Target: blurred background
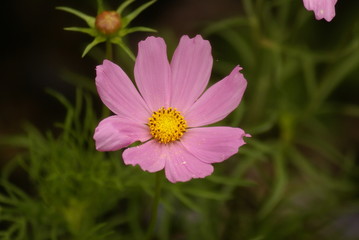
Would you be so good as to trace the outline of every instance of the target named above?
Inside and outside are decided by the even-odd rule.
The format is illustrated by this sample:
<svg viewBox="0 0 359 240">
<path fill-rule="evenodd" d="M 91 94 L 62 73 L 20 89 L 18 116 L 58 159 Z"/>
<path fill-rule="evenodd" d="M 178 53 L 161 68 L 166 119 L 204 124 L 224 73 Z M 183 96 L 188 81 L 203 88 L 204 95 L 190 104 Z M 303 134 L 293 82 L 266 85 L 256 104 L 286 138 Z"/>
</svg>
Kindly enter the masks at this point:
<svg viewBox="0 0 359 240">
<path fill-rule="evenodd" d="M 196 210 L 201 209 L 209 216 L 216 218 L 215 214 L 207 214 L 214 208 L 219 209 L 220 220 L 226 223 L 221 225 L 215 222 L 205 225 L 204 229 L 216 228 L 212 239 L 317 239 L 359 239 L 359 169 L 358 164 L 359 134 L 359 0 L 338 0 L 335 18 L 330 22 L 315 20 L 313 12 L 306 11 L 301 0 L 248 1 L 230 0 L 159 0 L 132 21 L 131 26 L 146 26 L 159 30 L 155 35 L 164 37 L 168 45 L 169 53 L 173 52 L 180 36 L 201 34 L 210 41 L 213 49 L 214 67 L 212 78 L 215 82 L 224 77 L 235 65 L 240 64 L 249 85 L 240 108 L 223 121 L 228 125 L 239 126 L 253 135 L 239 157 L 240 165 L 233 160 L 226 166 L 218 166 L 218 175 L 226 174 L 233 168 L 237 169 L 230 176 L 244 181 L 237 184 L 211 185 L 201 181 L 188 185 L 188 189 L 205 188 L 227 194 L 217 205 L 212 202 L 199 206 L 202 200 L 185 199 L 179 197 L 180 188 L 173 190 L 186 206 L 179 216 L 191 220 L 192 226 L 175 218 L 166 232 L 160 232 L 156 239 L 211 239 L 203 233 L 194 233 L 192 228 L 201 222 Z M 47 93 L 46 89 L 56 90 L 72 103 L 76 103 L 76 84 L 71 80 L 77 76 L 91 83 L 95 77 L 95 66 L 101 62 L 104 45 L 99 45 L 87 56 L 81 58 L 84 47 L 92 40 L 88 35 L 62 30 L 66 27 L 86 25 L 76 16 L 54 9 L 58 6 L 68 6 L 93 16 L 97 14 L 97 2 L 88 0 L 57 0 L 51 1 L 36 0 L 32 1 L 7 1 L 3 3 L 1 16 L 2 28 L 1 61 L 2 85 L 0 89 L 0 136 L 4 141 L 7 137 L 26 133 L 23 126 L 31 122 L 41 133 L 51 130 L 58 136 L 62 131 L 53 124 L 63 121 L 68 111 L 56 98 Z M 0 166 L 4 167 L 28 148 L 0 145 Z M 31 184 L 26 172 L 16 170 L 10 178 L 13 183 L 23 189 L 36 189 L 36 184 Z M 152 33 L 133 33 L 126 38 L 129 46 L 136 54 L 138 42 Z M 132 63 L 118 52 L 116 61 L 132 72 Z M 98 98 L 93 94 L 95 112 L 99 113 L 102 107 Z M 107 0 L 108 8 L 115 9 L 120 2 Z M 147 2 L 141 0 L 134 3 L 133 8 Z M 30 196 L 37 196 L 36 190 L 30 190 Z M 172 197 L 167 195 L 167 204 L 171 205 Z M 172 217 L 163 214 L 163 222 Z M 136 237 L 131 239 L 141 239 L 141 235 Z M 179 222 L 179 227 L 172 227 Z"/>
</svg>

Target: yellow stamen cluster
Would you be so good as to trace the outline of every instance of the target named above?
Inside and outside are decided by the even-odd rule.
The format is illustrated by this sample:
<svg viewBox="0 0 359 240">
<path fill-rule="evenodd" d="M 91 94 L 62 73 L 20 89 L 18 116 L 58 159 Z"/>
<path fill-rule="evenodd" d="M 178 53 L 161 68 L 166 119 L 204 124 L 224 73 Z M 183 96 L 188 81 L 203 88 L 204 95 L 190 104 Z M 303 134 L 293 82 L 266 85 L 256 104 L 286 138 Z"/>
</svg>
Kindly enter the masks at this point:
<svg viewBox="0 0 359 240">
<path fill-rule="evenodd" d="M 150 132 L 154 139 L 156 139 L 158 142 L 166 144 L 177 140 L 182 137 L 184 132 L 186 132 L 187 124 L 184 118 L 179 111 L 176 110 L 176 108 L 170 108 L 172 107 L 166 109 L 163 107 L 151 115 L 153 116 L 149 118 L 149 124 Z"/>
</svg>

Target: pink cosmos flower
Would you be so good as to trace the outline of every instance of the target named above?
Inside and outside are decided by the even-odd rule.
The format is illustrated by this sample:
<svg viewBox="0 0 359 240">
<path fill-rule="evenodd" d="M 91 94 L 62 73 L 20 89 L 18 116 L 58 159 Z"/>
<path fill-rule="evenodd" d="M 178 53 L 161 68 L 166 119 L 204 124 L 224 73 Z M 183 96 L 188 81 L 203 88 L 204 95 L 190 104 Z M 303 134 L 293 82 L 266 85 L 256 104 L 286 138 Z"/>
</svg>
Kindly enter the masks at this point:
<svg viewBox="0 0 359 240">
<path fill-rule="evenodd" d="M 127 148 L 123 153 L 124 164 L 139 165 L 144 171 L 155 172 L 164 169 L 167 179 L 172 182 L 187 181 L 193 178 L 202 178 L 210 175 L 213 171 L 212 163 L 221 162 L 238 152 L 239 147 L 245 144 L 243 137 L 248 136 L 242 129 L 230 127 L 202 127 L 221 120 L 236 108 L 240 102 L 247 84 L 246 80 L 240 72 L 241 68 L 237 65 L 229 75 L 204 92 L 210 77 L 212 66 L 211 45 L 198 34 L 193 40 L 186 36 L 182 37 L 170 64 L 167 58 L 165 41 L 161 38 L 150 37 L 139 43 L 139 48 L 134 70 L 134 76 L 138 91 L 129 78 L 120 67 L 107 60 L 97 67 L 96 86 L 103 103 L 116 115 L 108 117 L 101 121 L 95 131 L 94 137 L 96 144 L 96 149 L 100 151 L 113 151 L 124 148 L 137 141 L 142 141 L 143 145 Z"/>
<path fill-rule="evenodd" d="M 324 18 L 325 20 L 329 22 L 334 18 L 335 14 L 335 5 L 337 1 L 338 0 L 303 0 L 304 5 L 307 10 L 310 11 L 314 11 L 316 19 L 319 20 Z"/>
</svg>

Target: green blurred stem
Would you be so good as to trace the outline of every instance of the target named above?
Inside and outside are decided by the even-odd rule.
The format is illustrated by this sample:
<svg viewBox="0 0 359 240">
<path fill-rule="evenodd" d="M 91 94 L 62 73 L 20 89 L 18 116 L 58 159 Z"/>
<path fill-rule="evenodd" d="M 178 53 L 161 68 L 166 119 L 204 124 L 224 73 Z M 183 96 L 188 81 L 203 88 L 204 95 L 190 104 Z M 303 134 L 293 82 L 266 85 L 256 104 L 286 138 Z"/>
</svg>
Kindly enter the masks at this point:
<svg viewBox="0 0 359 240">
<path fill-rule="evenodd" d="M 108 39 L 107 38 L 106 45 L 106 59 L 112 61 L 113 61 L 112 58 L 113 60 L 113 55 L 112 44 L 110 40 Z"/>
<path fill-rule="evenodd" d="M 106 53 L 105 58 L 108 60 L 113 61 L 113 50 L 111 41 L 108 38 L 106 41 L 106 50 L 105 48 Z M 106 117 L 110 116 L 111 113 L 109 109 L 104 105 L 103 104 L 102 114 L 102 118 L 106 118 Z"/>
<path fill-rule="evenodd" d="M 103 10 L 104 12 L 103 1 L 104 0 L 97 0 L 98 10 L 98 14 L 100 14 Z"/>
<path fill-rule="evenodd" d="M 280 143 L 276 150 L 273 153 L 274 160 L 273 165 L 275 173 L 271 192 L 266 201 L 263 205 L 259 213 L 260 218 L 264 218 L 268 216 L 278 205 L 283 199 L 283 194 L 284 196 L 287 183 L 287 170 L 285 162 L 285 153 L 287 146 L 286 142 Z"/>
<path fill-rule="evenodd" d="M 261 28 L 259 19 L 256 12 L 255 7 L 253 4 L 253 0 L 244 0 L 243 2 L 243 6 L 249 22 L 252 30 L 251 33 L 254 39 L 259 42 L 261 39 Z"/>
<path fill-rule="evenodd" d="M 108 41 L 107 39 L 106 44 L 106 51 L 105 49 L 106 53 L 105 58 L 108 60 L 113 61 L 112 58 L 113 58 L 112 51 L 112 44 L 109 39 Z M 109 109 L 104 105 L 103 104 L 102 111 L 102 118 L 106 118 L 106 117 L 110 116 L 111 113 Z"/>
<path fill-rule="evenodd" d="M 161 177 L 161 172 L 157 172 L 155 178 L 155 194 L 152 205 L 151 217 L 149 225 L 147 232 L 146 239 L 148 240 L 152 239 L 152 238 L 157 220 L 158 210 L 159 201 L 160 197 L 161 189 L 161 182 L 162 184 Z"/>
</svg>

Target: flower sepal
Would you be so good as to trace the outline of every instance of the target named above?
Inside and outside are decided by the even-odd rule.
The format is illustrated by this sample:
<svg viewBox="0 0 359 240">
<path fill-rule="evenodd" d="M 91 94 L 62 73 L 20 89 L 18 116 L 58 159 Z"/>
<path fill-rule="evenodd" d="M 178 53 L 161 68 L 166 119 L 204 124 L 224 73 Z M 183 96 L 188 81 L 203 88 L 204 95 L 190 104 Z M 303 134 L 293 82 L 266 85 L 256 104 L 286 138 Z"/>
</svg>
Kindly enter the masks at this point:
<svg viewBox="0 0 359 240">
<path fill-rule="evenodd" d="M 135 0 L 127 0 L 120 5 L 115 11 L 101 10 L 99 14 L 95 17 L 86 14 L 75 9 L 63 6 L 57 7 L 56 9 L 70 13 L 80 18 L 85 21 L 88 27 L 66 27 L 65 30 L 79 32 L 87 34 L 94 38 L 85 48 L 82 54 L 82 58 L 94 47 L 99 44 L 105 42 L 109 42 L 115 44 L 124 50 L 124 51 L 131 59 L 135 59 L 134 55 L 130 49 L 126 45 L 122 39 L 125 36 L 131 33 L 138 32 L 156 32 L 156 30 L 148 27 L 141 26 L 129 28 L 129 24 L 142 12 L 157 1 L 153 0 L 143 4 L 125 16 L 121 13 Z M 100 5 L 98 9 L 103 9 Z"/>
</svg>

